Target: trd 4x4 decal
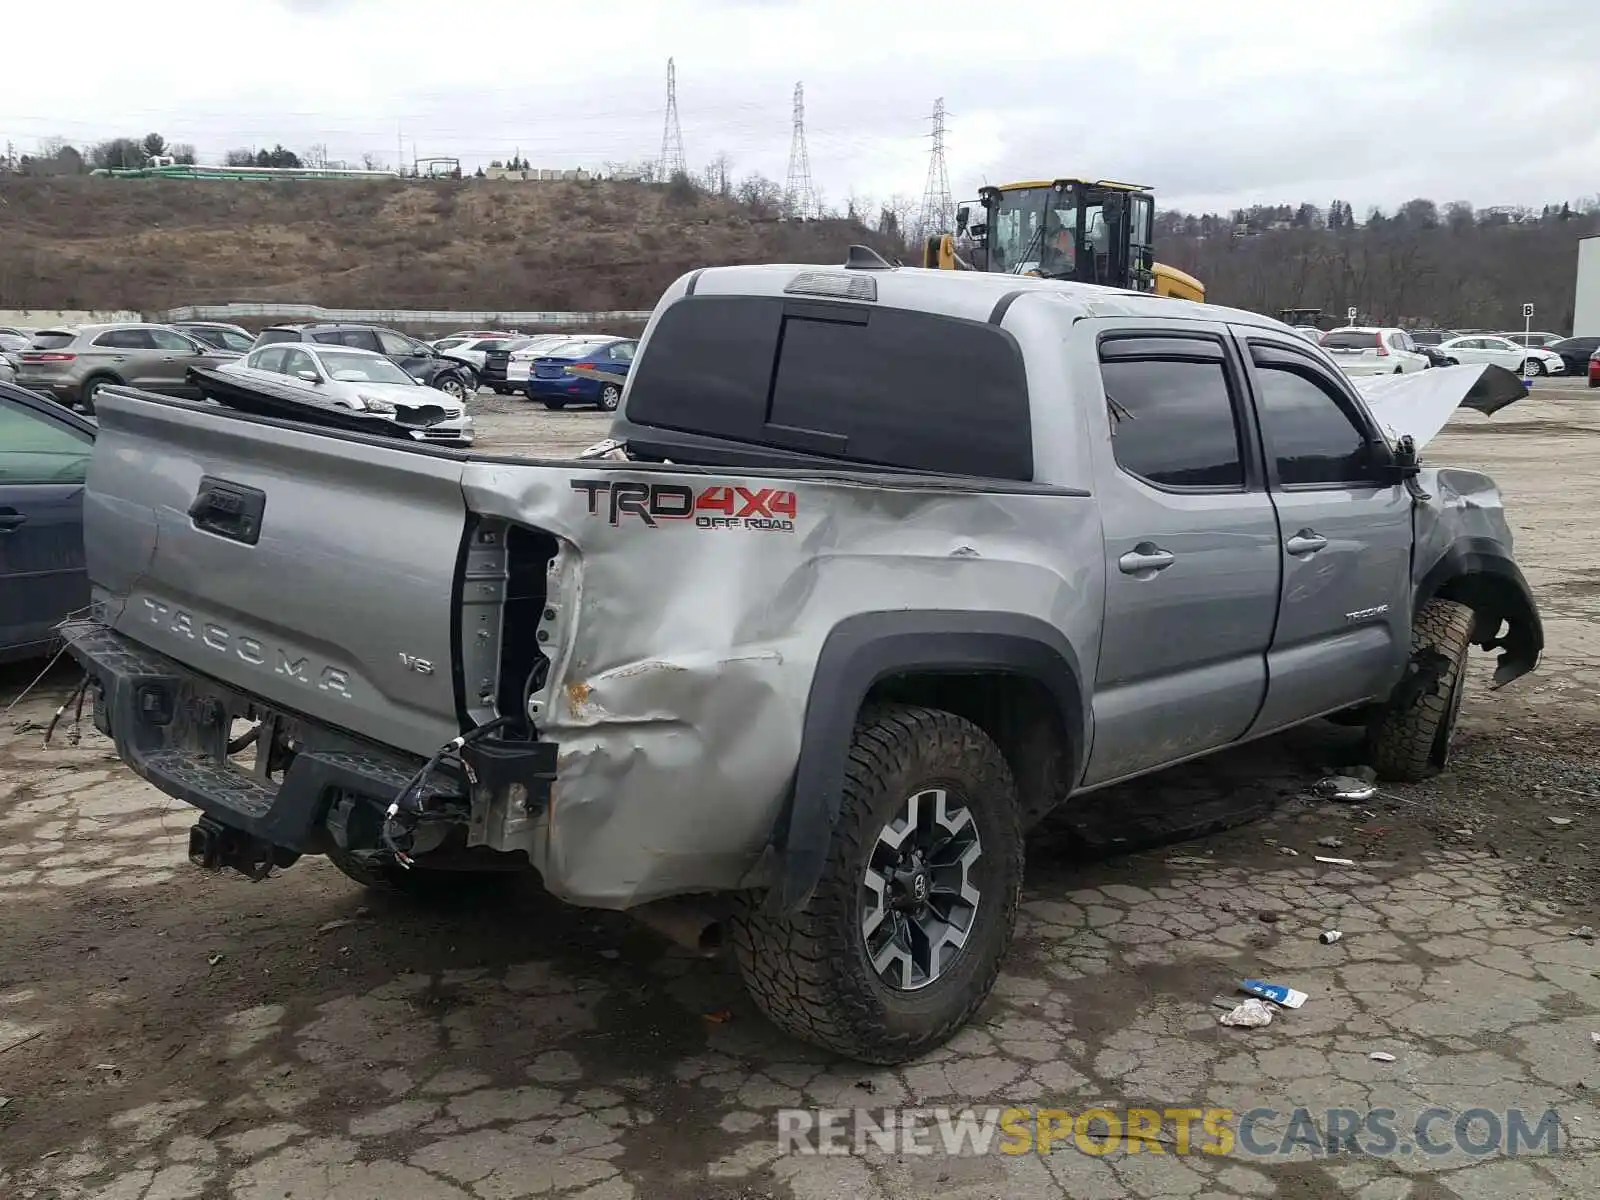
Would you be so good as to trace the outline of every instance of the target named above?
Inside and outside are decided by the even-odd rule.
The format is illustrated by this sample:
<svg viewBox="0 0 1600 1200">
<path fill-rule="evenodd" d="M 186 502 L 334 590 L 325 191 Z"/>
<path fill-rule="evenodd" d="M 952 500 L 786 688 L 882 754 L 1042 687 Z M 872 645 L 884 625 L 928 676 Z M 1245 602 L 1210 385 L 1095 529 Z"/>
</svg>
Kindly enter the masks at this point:
<svg viewBox="0 0 1600 1200">
<path fill-rule="evenodd" d="M 697 527 L 707 529 L 751 529 L 793 532 L 798 504 L 794 491 L 768 488 L 752 489 L 739 486 L 719 485 L 697 490 L 686 485 L 673 483 L 614 482 L 606 480 L 573 480 L 570 486 L 586 496 L 588 514 L 606 517 L 610 525 L 619 525 L 625 517 L 634 517 L 653 529 L 662 521 L 693 521 Z"/>
</svg>

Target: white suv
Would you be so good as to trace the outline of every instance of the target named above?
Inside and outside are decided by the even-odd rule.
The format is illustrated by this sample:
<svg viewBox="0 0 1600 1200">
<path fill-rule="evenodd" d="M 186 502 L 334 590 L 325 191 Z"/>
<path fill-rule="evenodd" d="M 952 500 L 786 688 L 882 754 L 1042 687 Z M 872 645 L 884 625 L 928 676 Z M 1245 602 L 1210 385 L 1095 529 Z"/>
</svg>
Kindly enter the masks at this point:
<svg viewBox="0 0 1600 1200">
<path fill-rule="evenodd" d="M 1418 352 L 1407 331 L 1392 327 L 1344 327 L 1329 331 L 1322 336 L 1320 344 L 1348 376 L 1410 373 L 1427 369 L 1430 359 Z"/>
</svg>

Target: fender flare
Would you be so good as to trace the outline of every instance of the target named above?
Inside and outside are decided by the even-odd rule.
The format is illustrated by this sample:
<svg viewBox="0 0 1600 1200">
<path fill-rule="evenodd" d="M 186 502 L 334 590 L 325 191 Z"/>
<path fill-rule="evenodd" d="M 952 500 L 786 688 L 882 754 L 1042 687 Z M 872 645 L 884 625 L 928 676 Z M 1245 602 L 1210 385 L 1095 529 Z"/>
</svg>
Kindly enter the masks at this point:
<svg viewBox="0 0 1600 1200">
<path fill-rule="evenodd" d="M 844 619 L 830 631 L 819 654 L 806 703 L 801 748 L 788 801 L 778 819 L 773 842 L 779 857 L 778 877 L 767 898 L 777 911 L 792 912 L 808 899 L 822 873 L 842 799 L 847 759 L 858 712 L 874 684 L 899 674 L 1004 673 L 1041 683 L 1055 699 L 1071 743 L 1072 767 L 1069 779 L 1079 779 L 1088 747 L 1087 710 L 1078 657 L 1061 631 L 1043 620 L 1019 614 L 941 610 L 900 610 L 863 613 Z"/>
<path fill-rule="evenodd" d="M 1501 542 L 1492 538 L 1463 536 L 1450 543 L 1424 574 L 1414 593 L 1413 618 L 1425 602 L 1441 596 L 1467 604 L 1481 615 L 1474 639 L 1485 648 L 1501 648 L 1492 686 L 1499 687 L 1534 670 L 1544 649 L 1544 637 L 1539 610 L 1524 576 Z M 1504 635 L 1496 636 L 1503 621 L 1506 627 Z M 1484 616 L 1494 623 L 1486 626 Z"/>
</svg>

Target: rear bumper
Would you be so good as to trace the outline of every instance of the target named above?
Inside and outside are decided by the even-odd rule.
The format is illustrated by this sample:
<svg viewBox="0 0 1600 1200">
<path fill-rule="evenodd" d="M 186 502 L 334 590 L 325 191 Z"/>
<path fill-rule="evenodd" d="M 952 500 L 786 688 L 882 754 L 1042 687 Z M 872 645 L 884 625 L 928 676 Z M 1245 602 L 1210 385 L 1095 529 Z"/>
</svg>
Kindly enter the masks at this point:
<svg viewBox="0 0 1600 1200">
<path fill-rule="evenodd" d="M 602 386 L 598 381 L 574 376 L 564 376 L 560 378 L 531 378 L 526 381 L 526 392 L 532 399 L 559 399 L 577 403 L 592 403 L 598 400 Z"/>
<path fill-rule="evenodd" d="M 370 745 L 295 714 L 273 710 L 248 695 L 190 670 L 95 621 L 71 621 L 60 630 L 72 656 L 85 668 L 99 689 L 94 709 L 96 726 L 113 739 L 119 756 L 139 775 L 165 793 L 196 808 L 221 826 L 292 854 L 324 852 L 331 842 L 325 822 L 332 806 L 343 798 L 385 806 L 423 763 L 419 760 Z M 235 719 L 269 722 L 297 747 L 287 767 L 270 774 L 235 761 L 255 757 L 251 750 L 230 760 L 226 750 Z"/>
</svg>

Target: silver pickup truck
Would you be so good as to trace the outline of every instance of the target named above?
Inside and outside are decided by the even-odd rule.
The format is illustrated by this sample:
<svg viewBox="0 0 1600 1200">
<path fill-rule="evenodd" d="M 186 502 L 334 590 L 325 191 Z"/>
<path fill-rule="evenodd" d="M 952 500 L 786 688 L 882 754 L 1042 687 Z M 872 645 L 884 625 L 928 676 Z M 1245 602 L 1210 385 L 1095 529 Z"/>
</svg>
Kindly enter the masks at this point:
<svg viewBox="0 0 1600 1200">
<path fill-rule="evenodd" d="M 987 997 L 1013 929 L 1028 827 L 1079 794 L 1323 716 L 1366 726 L 1379 770 L 1409 780 L 1445 763 L 1470 644 L 1501 651 L 1498 683 L 1533 669 L 1544 639 L 1492 482 L 1476 472 L 1419 467 L 1415 449 L 1462 401 L 1488 411 L 1525 392 L 1498 367 L 1460 367 L 1386 381 L 1366 401 L 1322 351 L 1276 321 L 1240 311 L 1050 281 L 899 269 L 856 253 L 845 268 L 756 266 L 695 271 L 669 288 L 651 319 L 610 441 L 585 460 L 537 461 L 426 446 L 114 388 L 104 391 L 84 513 L 96 618 L 63 627 L 92 684 L 96 719 L 134 771 L 202 812 L 190 843 L 195 862 L 258 877 L 317 853 L 366 885 L 459 887 L 476 870 L 535 869 L 550 892 L 575 904 L 683 917 L 702 946 L 714 931 L 692 914 L 725 909 L 725 933 L 756 1002 L 793 1035 L 865 1061 L 900 1062 L 951 1036 Z"/>
</svg>

